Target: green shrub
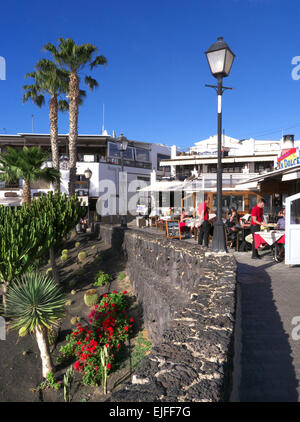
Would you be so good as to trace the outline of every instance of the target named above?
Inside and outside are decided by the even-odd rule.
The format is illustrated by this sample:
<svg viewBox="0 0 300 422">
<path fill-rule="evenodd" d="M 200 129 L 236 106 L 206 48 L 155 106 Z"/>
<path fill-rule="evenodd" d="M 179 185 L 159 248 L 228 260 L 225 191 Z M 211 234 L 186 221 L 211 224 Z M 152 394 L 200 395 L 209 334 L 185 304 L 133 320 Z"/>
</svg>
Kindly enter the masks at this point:
<svg viewBox="0 0 300 422">
<path fill-rule="evenodd" d="M 87 252 L 85 251 L 83 251 L 79 253 L 78 256 L 78 260 L 79 262 L 83 262 L 86 258 L 87 256 Z"/>
<path fill-rule="evenodd" d="M 119 280 L 123 280 L 126 276 L 126 274 L 124 273 L 120 273 L 118 277 Z"/>
<path fill-rule="evenodd" d="M 112 281 L 112 277 L 108 274 L 106 274 L 102 271 L 100 269 L 94 279 L 94 286 L 102 286 L 111 282 Z"/>
<path fill-rule="evenodd" d="M 89 289 L 84 295 L 84 301 L 86 305 L 90 307 L 96 305 L 98 301 L 99 297 L 99 296 L 96 290 L 94 289 Z"/>
</svg>

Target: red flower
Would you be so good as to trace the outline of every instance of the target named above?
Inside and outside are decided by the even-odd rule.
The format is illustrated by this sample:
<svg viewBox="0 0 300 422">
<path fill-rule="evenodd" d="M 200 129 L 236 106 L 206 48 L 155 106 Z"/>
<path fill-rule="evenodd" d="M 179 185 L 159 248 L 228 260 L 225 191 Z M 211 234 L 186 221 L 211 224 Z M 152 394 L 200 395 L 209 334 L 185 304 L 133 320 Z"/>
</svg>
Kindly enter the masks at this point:
<svg viewBox="0 0 300 422">
<path fill-rule="evenodd" d="M 111 364 L 109 362 L 107 365 L 107 369 L 111 370 L 109 369 L 111 369 Z"/>
<path fill-rule="evenodd" d="M 131 317 L 129 321 L 132 322 L 135 320 L 132 318 Z"/>
<path fill-rule="evenodd" d="M 128 331 L 129 327 L 127 326 L 125 326 L 124 329 L 124 331 Z"/>
<path fill-rule="evenodd" d="M 124 290 L 123 295 L 127 294 L 127 291 L 125 291 Z"/>
</svg>

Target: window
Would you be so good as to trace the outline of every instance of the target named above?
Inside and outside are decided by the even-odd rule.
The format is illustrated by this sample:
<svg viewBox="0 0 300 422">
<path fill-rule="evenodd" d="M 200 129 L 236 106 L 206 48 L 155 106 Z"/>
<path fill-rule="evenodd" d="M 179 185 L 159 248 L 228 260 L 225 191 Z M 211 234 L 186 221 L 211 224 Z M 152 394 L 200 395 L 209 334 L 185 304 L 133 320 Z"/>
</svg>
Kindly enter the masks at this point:
<svg viewBox="0 0 300 422">
<path fill-rule="evenodd" d="M 117 143 L 108 142 L 108 156 L 111 157 L 116 157 L 120 158 L 121 156 L 121 152 L 118 148 L 118 147 Z M 128 146 L 126 150 L 124 152 L 124 159 L 127 160 L 134 160 L 133 147 Z"/>
<path fill-rule="evenodd" d="M 257 173 L 268 170 L 268 171 L 273 169 L 274 165 L 273 161 L 265 161 L 263 162 L 255 162 L 255 173 Z"/>
<path fill-rule="evenodd" d="M 148 150 L 141 148 L 135 148 L 135 151 L 136 161 L 147 162 L 151 162 L 150 158 L 150 154 L 149 150 Z"/>
<path fill-rule="evenodd" d="M 244 196 L 242 195 L 223 195 L 222 198 L 222 212 L 224 213 L 230 209 L 231 207 L 235 207 L 238 211 L 244 211 Z M 216 210 L 217 206 L 217 196 L 215 193 L 213 196 L 213 209 Z"/>
<path fill-rule="evenodd" d="M 293 224 L 300 224 L 300 199 L 297 199 L 291 202 L 291 206 L 290 223 Z"/>
<path fill-rule="evenodd" d="M 170 158 L 170 156 L 162 154 L 157 154 L 157 170 L 163 171 L 163 168 L 164 170 L 169 172 L 170 170 L 170 166 L 166 166 L 162 167 L 160 165 L 160 161 L 165 160 L 171 159 Z"/>
<path fill-rule="evenodd" d="M 256 206 L 257 202 L 257 196 L 255 195 L 249 195 L 249 212 L 251 213 L 252 208 L 255 206 Z"/>
</svg>

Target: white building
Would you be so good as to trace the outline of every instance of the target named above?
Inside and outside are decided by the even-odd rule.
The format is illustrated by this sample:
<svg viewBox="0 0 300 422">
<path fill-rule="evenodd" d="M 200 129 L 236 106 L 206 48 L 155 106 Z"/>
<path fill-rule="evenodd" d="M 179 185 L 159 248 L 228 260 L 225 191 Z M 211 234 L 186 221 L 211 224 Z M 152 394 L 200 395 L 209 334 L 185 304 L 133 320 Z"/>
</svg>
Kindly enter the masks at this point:
<svg viewBox="0 0 300 422">
<path fill-rule="evenodd" d="M 256 140 L 252 138 L 239 140 L 235 138 L 224 135 L 222 137 L 222 157 L 223 209 L 227 211 L 230 206 L 234 206 L 241 212 L 247 212 L 255 205 L 259 195 L 259 190 L 257 184 L 240 186 L 242 183 L 260 174 L 266 173 L 271 171 L 277 167 L 277 159 L 284 150 L 290 148 L 290 143 L 295 146 L 300 145 L 300 141 L 293 141 L 293 135 L 286 135 L 280 140 Z M 183 181 L 189 178 L 194 178 L 202 188 L 202 191 L 208 195 L 210 209 L 215 210 L 216 206 L 217 171 L 217 134 L 201 141 L 197 142 L 186 152 L 179 152 L 175 145 L 171 149 L 171 159 L 162 161 L 161 165 L 170 168 L 172 177 L 178 181 Z M 273 202 L 271 196 L 267 203 L 266 208 L 271 212 Z"/>
<path fill-rule="evenodd" d="M 78 194 L 86 200 L 89 191 L 91 209 L 95 208 L 96 201 L 103 192 L 105 181 L 109 181 L 115 185 L 116 207 L 116 213 L 118 213 L 119 181 L 119 174 L 121 170 L 121 156 L 117 146 L 117 139 L 105 134 L 106 135 L 79 135 L 77 142 L 77 153 L 78 157 L 77 168 L 77 183 L 75 189 Z M 161 144 L 149 143 L 132 140 L 129 140 L 127 149 L 124 153 L 124 170 L 127 174 L 128 187 L 132 181 L 141 181 L 145 184 L 150 184 L 151 172 L 155 170 L 159 179 L 170 174 L 165 168 L 160 167 L 160 160 L 169 159 L 171 154 L 170 147 Z M 0 152 L 4 152 L 7 146 L 18 148 L 40 145 L 42 149 L 49 151 L 50 161 L 44 164 L 52 167 L 49 134 L 18 134 L 16 135 L 0 135 Z M 61 183 L 61 192 L 68 193 L 69 172 L 68 167 L 68 134 L 59 134 L 58 139 L 60 159 Z M 3 203 L 11 201 L 16 201 L 22 197 L 23 182 L 20 180 L 17 184 L 11 185 L 0 184 L 0 199 Z M 43 192 L 47 192 L 53 188 L 50 184 L 40 181 L 32 184 L 33 196 L 39 195 Z M 83 173 L 88 168 L 93 172 L 89 184 Z M 128 202 L 131 196 L 136 192 L 128 192 Z M 14 200 L 11 195 L 18 195 Z"/>
</svg>

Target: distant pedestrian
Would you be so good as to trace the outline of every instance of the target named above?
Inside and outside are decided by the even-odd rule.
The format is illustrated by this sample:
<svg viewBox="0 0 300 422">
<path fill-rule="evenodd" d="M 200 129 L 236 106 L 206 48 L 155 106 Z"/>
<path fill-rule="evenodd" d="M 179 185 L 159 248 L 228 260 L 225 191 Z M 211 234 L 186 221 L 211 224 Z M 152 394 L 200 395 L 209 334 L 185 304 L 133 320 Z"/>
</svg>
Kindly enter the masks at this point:
<svg viewBox="0 0 300 422">
<path fill-rule="evenodd" d="M 211 227 L 209 223 L 209 211 L 208 204 L 209 200 L 210 199 L 206 198 L 203 203 L 199 204 L 197 211 L 197 215 L 198 213 L 200 227 L 199 228 L 198 245 L 202 245 L 204 239 L 204 244 L 207 248 L 208 247 L 208 243 L 209 235 Z"/>
<path fill-rule="evenodd" d="M 255 239 L 254 234 L 259 231 L 260 231 L 262 225 L 266 226 L 266 223 L 263 216 L 265 201 L 262 197 L 258 202 L 256 206 L 252 208 L 251 215 L 251 231 L 253 239 L 252 246 L 252 259 L 261 259 L 256 248 L 255 247 Z"/>
</svg>

